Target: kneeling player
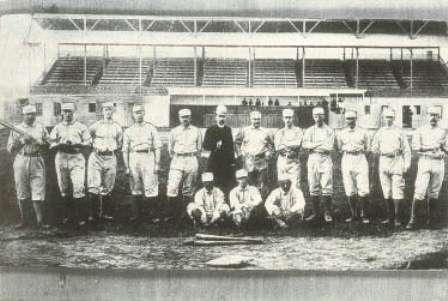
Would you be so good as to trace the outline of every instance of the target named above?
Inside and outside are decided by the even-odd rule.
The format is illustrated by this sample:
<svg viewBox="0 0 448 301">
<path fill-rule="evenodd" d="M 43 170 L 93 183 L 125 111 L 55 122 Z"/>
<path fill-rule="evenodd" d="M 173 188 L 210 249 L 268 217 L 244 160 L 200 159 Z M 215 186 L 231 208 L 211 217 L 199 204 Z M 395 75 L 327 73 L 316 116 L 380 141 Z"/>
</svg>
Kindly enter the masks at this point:
<svg viewBox="0 0 448 301">
<path fill-rule="evenodd" d="M 303 219 L 303 215 L 305 203 L 302 191 L 291 185 L 291 179 L 284 177 L 280 177 L 278 180 L 279 187 L 272 191 L 266 200 L 265 207 L 270 218 L 281 228 L 286 228 L 297 223 Z"/>
<path fill-rule="evenodd" d="M 236 172 L 236 177 L 238 184 L 229 194 L 229 198 L 231 210 L 230 214 L 235 225 L 239 227 L 244 224 L 245 224 L 254 216 L 255 210 L 262 201 L 261 195 L 257 187 L 249 185 L 248 174 L 247 170 L 241 169 Z"/>
<path fill-rule="evenodd" d="M 203 173 L 202 178 L 203 188 L 196 192 L 194 202 L 189 203 L 187 207 L 187 213 L 194 223 L 198 223 L 203 226 L 208 226 L 220 222 L 228 216 L 230 210 L 228 205 L 224 201 L 224 194 L 220 189 L 214 186 L 213 177 L 213 173 Z"/>
</svg>

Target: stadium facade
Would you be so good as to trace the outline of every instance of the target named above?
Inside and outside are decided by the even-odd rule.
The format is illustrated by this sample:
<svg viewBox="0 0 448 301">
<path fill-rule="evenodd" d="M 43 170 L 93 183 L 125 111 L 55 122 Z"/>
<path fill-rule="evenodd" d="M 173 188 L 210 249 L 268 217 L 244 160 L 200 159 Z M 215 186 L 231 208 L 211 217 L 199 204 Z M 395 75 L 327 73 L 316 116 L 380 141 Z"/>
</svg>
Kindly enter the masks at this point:
<svg viewBox="0 0 448 301">
<path fill-rule="evenodd" d="M 203 128 L 213 123 L 213 110 L 218 103 L 229 107 L 229 123 L 236 128 L 248 123 L 248 112 L 256 108 L 264 112 L 264 125 L 272 128 L 281 126 L 281 108 L 293 107 L 299 126 L 309 126 L 312 107 L 319 105 L 328 110 L 330 126 L 337 128 L 343 126 L 343 111 L 348 108 L 358 111 L 362 126 L 374 129 L 381 125 L 381 111 L 390 106 L 397 112 L 397 125 L 411 129 L 420 126 L 427 107 L 434 104 L 441 107 L 444 123 L 448 122 L 448 69 L 445 61 L 448 48 L 446 13 L 448 6 L 440 1 L 379 1 L 374 4 L 353 1 L 300 1 L 193 1 L 140 1 L 4 1 L 0 7 L 1 15 L 20 13 L 30 14 L 33 21 L 26 42 L 29 47 L 39 51 L 43 70 L 30 88 L 30 100 L 38 105 L 41 122 L 52 127 L 59 119 L 61 102 L 74 101 L 78 106 L 78 117 L 88 124 L 99 118 L 102 102 L 114 101 L 117 120 L 126 127 L 131 123 L 130 109 L 134 103 L 145 103 L 150 121 L 161 127 L 171 127 L 176 121 L 176 112 L 185 106 L 192 109 L 194 123 Z M 23 99 L 7 102 L 6 111 L 12 120 L 18 119 Z"/>
</svg>

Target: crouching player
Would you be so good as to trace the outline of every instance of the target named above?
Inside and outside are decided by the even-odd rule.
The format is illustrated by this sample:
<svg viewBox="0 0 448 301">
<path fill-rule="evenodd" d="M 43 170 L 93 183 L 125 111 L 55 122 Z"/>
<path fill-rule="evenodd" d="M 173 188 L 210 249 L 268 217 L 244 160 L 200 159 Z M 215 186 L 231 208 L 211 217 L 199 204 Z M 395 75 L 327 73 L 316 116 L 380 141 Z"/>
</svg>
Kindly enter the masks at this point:
<svg viewBox="0 0 448 301">
<path fill-rule="evenodd" d="M 303 214 L 305 205 L 305 201 L 301 190 L 297 189 L 296 187 L 292 187 L 290 178 L 281 176 L 278 180 L 279 187 L 272 191 L 266 200 L 265 207 L 270 218 L 281 228 L 287 228 L 296 224 L 303 219 Z"/>
<path fill-rule="evenodd" d="M 196 192 L 194 199 L 194 202 L 189 203 L 187 207 L 187 214 L 192 220 L 194 224 L 198 223 L 203 226 L 209 226 L 223 221 L 228 217 L 230 209 L 224 200 L 224 194 L 220 189 L 214 186 L 213 173 L 203 173 L 201 177 L 203 185 L 203 188 Z"/>
<path fill-rule="evenodd" d="M 258 189 L 254 186 L 248 185 L 249 182 L 248 177 L 248 172 L 243 169 L 236 171 L 236 178 L 239 185 L 230 191 L 229 198 L 230 206 L 231 210 L 230 213 L 233 223 L 238 227 L 248 223 L 255 215 L 256 209 L 262 202 L 262 198 L 260 193 Z"/>
</svg>

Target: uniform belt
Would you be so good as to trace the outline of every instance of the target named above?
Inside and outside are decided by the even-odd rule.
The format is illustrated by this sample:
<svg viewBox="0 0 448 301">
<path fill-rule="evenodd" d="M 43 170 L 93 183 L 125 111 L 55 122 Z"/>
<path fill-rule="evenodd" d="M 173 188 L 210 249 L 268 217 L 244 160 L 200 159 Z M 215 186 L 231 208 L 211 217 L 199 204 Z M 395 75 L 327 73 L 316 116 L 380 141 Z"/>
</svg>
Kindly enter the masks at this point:
<svg viewBox="0 0 448 301">
<path fill-rule="evenodd" d="M 71 150 L 65 149 L 67 150 L 61 150 L 60 152 L 68 154 L 78 154 L 82 152 L 79 150 Z"/>
<path fill-rule="evenodd" d="M 354 155 L 360 155 L 365 153 L 362 151 L 344 151 L 345 154 Z"/>
<path fill-rule="evenodd" d="M 182 156 L 186 157 L 191 156 L 195 156 L 196 154 L 196 152 L 189 152 L 187 153 L 175 153 L 176 156 Z"/>
<path fill-rule="evenodd" d="M 444 155 L 440 155 L 428 154 L 422 153 L 421 152 L 420 157 L 428 158 L 431 159 L 440 160 L 444 159 Z"/>
<path fill-rule="evenodd" d="M 384 154 L 381 154 L 381 157 L 392 158 L 400 157 L 402 155 L 400 154 L 386 154 L 388 155 Z"/>
<path fill-rule="evenodd" d="M 112 151 L 95 151 L 96 153 L 97 154 L 101 156 L 113 156 L 114 154 L 114 152 Z"/>
<path fill-rule="evenodd" d="M 149 153 L 149 150 L 147 149 L 143 150 L 135 150 L 132 152 L 141 153 Z"/>
<path fill-rule="evenodd" d="M 294 154 L 280 153 L 280 157 L 281 156 L 288 159 L 298 159 L 298 154 Z"/>
<path fill-rule="evenodd" d="M 21 154 L 22 156 L 29 157 L 40 157 L 42 156 L 41 152 L 33 152 L 29 153 L 25 153 Z"/>
</svg>

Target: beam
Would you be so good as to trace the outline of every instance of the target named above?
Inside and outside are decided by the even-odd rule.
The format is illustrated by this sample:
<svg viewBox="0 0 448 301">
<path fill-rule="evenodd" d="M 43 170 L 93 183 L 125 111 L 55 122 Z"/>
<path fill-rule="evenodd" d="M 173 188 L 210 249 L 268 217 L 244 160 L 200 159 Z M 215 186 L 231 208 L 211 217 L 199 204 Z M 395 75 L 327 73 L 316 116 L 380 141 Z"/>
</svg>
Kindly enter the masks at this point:
<svg viewBox="0 0 448 301">
<path fill-rule="evenodd" d="M 265 21 L 263 21 L 255 28 L 254 33 L 258 32 L 259 28 L 260 30 L 261 28 L 265 23 Z"/>
<path fill-rule="evenodd" d="M 413 33 L 411 31 L 411 39 L 413 39 L 417 38 L 420 33 L 429 22 L 430 21 L 426 21 L 415 31 L 417 32 Z"/>
<path fill-rule="evenodd" d="M 199 32 L 203 32 L 206 28 L 212 21 L 211 20 L 207 20 L 203 26 L 199 29 Z"/>
<path fill-rule="evenodd" d="M 303 32 L 295 25 L 291 19 L 288 19 L 287 22 L 299 33 Z"/>
<path fill-rule="evenodd" d="M 70 18 L 68 19 L 71 23 L 77 30 L 82 31 L 82 29 L 75 23 L 73 19 Z"/>
<path fill-rule="evenodd" d="M 361 31 L 357 37 L 359 38 L 363 36 L 361 35 L 364 35 L 367 31 L 375 22 L 376 21 L 371 20 L 365 28 L 361 30 Z"/>
<path fill-rule="evenodd" d="M 316 21 L 314 24 L 306 33 L 312 33 L 315 28 L 322 22 L 320 21 Z"/>
<path fill-rule="evenodd" d="M 150 30 L 150 28 L 154 25 L 155 21 L 156 20 L 151 20 L 147 27 L 143 30 L 146 31 Z"/>
<path fill-rule="evenodd" d="M 91 31 L 100 23 L 101 19 L 97 19 L 94 23 L 90 28 L 90 29 L 87 30 Z"/>
<path fill-rule="evenodd" d="M 129 21 L 128 19 L 124 19 L 125 23 L 132 29 L 130 30 L 137 31 L 138 31 Z"/>
<path fill-rule="evenodd" d="M 359 78 L 359 48 L 356 48 L 356 68 L 355 72 L 356 72 L 355 82 L 355 86 L 356 90 L 358 88 Z"/>
<path fill-rule="evenodd" d="M 242 31 L 240 32 L 246 33 L 245 29 L 240 25 L 238 21 L 234 20 L 233 22 L 236 26 L 237 24 L 237 27 Z"/>
<path fill-rule="evenodd" d="M 185 22 L 181 20 L 179 21 L 182 26 L 189 32 L 191 33 L 193 31 L 188 27 L 190 26 L 188 26 L 184 23 Z"/>
<path fill-rule="evenodd" d="M 341 22 L 351 33 L 355 33 L 355 30 L 352 28 L 351 27 L 348 23 L 347 21 L 343 20 Z"/>
</svg>

